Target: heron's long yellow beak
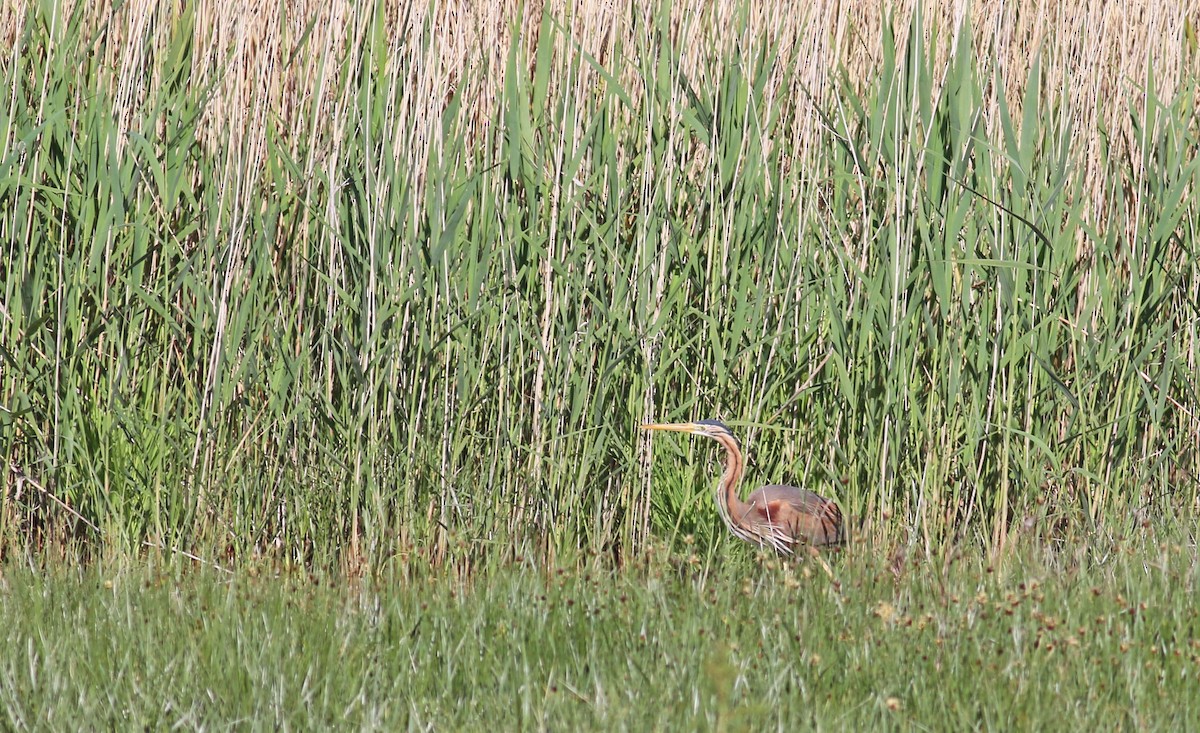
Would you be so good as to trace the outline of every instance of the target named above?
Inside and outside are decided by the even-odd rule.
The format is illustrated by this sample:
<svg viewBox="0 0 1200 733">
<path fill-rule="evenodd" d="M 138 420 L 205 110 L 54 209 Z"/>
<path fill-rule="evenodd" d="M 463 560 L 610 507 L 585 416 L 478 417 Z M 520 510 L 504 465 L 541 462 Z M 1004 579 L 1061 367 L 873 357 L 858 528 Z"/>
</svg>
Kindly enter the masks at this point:
<svg viewBox="0 0 1200 733">
<path fill-rule="evenodd" d="M 681 432 L 693 432 L 697 430 L 697 425 L 694 423 L 669 423 L 665 424 L 643 424 L 641 427 L 646 430 L 655 430 Z"/>
</svg>

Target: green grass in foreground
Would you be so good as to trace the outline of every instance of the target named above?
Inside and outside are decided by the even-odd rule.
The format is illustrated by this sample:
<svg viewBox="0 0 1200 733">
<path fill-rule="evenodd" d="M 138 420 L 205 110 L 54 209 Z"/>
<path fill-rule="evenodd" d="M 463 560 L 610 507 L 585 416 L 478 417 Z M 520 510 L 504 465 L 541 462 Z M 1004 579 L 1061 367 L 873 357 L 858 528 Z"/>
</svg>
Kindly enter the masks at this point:
<svg viewBox="0 0 1200 733">
<path fill-rule="evenodd" d="M 121 572 L 35 573 L 9 566 L 3 577 L 0 689 L 3 728 L 75 729 L 82 722 L 125 729 L 183 728 L 525 730 L 542 729 L 837 729 L 1036 730 L 1195 729 L 1200 723 L 1200 613 L 1194 603 L 1198 573 L 1196 547 L 1146 541 L 1139 546 L 1019 555 L 993 569 L 974 561 L 896 564 L 849 552 L 833 559 L 836 585 L 813 563 L 796 567 L 739 550 L 715 567 L 656 559 L 626 572 L 546 570 L 519 564 L 479 575 L 466 584 L 442 578 L 415 582 L 326 583 L 304 575 L 223 575 L 147 565 Z"/>
</svg>

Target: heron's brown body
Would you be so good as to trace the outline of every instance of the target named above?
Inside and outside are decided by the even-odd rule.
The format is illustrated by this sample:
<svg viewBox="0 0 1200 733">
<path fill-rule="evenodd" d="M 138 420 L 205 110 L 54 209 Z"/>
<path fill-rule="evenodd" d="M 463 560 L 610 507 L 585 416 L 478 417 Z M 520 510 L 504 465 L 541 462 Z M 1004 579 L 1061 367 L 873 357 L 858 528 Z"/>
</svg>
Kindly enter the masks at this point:
<svg viewBox="0 0 1200 733">
<path fill-rule="evenodd" d="M 691 423 L 647 424 L 644 429 L 684 432 L 705 436 L 720 442 L 726 449 L 725 469 L 717 486 L 716 503 L 723 520 L 735 535 L 749 542 L 772 547 L 782 554 L 791 554 L 800 545 L 819 547 L 841 544 L 845 540 L 843 515 L 837 504 L 810 491 L 787 485 L 768 485 L 755 490 L 743 501 L 736 492 L 744 469 L 744 460 L 737 440 L 723 423 L 705 420 Z"/>
</svg>

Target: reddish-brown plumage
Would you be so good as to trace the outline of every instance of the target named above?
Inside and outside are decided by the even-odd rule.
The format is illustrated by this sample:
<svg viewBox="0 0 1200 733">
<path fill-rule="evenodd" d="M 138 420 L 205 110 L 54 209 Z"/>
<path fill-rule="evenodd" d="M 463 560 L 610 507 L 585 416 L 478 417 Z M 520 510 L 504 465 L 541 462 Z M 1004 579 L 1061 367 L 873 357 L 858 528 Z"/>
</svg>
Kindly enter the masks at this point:
<svg viewBox="0 0 1200 733">
<path fill-rule="evenodd" d="M 784 554 L 791 554 L 798 545 L 824 546 L 839 545 L 845 541 L 843 516 L 837 504 L 810 491 L 787 485 L 768 485 L 754 491 L 743 502 L 736 491 L 744 466 L 739 444 L 727 427 L 716 421 L 700 421 L 694 423 L 647 424 L 645 429 L 685 432 L 709 437 L 721 443 L 726 449 L 725 469 L 717 488 L 717 505 L 723 520 L 735 535 L 747 541 L 772 547 Z"/>
<path fill-rule="evenodd" d="M 746 503 L 754 512 L 758 521 L 784 528 L 787 535 L 793 538 L 802 538 L 808 544 L 819 546 L 840 544 L 843 540 L 843 523 L 840 510 L 835 503 L 812 492 L 786 485 L 769 485 L 752 492 L 747 498 Z"/>
</svg>

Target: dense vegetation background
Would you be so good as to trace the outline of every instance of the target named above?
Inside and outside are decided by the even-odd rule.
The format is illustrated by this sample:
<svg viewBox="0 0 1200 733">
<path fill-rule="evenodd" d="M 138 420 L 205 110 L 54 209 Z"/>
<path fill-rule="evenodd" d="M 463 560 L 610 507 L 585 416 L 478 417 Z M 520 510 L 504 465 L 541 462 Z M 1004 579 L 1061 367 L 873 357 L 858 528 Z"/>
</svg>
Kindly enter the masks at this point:
<svg viewBox="0 0 1200 733">
<path fill-rule="evenodd" d="M 802 3 L 777 19 L 773 3 L 373 3 L 6 3 L 0 12 L 0 79 L 0 459 L 0 552 L 118 556 L 163 550 L 223 562 L 262 555 L 329 567 L 410 566 L 412 557 L 467 566 L 491 556 L 606 554 L 623 563 L 654 537 L 673 546 L 724 541 L 709 495 L 714 446 L 636 430 L 645 420 L 719 417 L 736 427 L 751 455 L 750 480 L 797 482 L 836 498 L 853 518 L 858 543 L 936 553 L 967 543 L 998 553 L 1016 541 L 1056 544 L 1083 534 L 1116 535 L 1198 510 L 1198 142 L 1196 2 L 1052 9 L 1041 3 Z"/>
</svg>

